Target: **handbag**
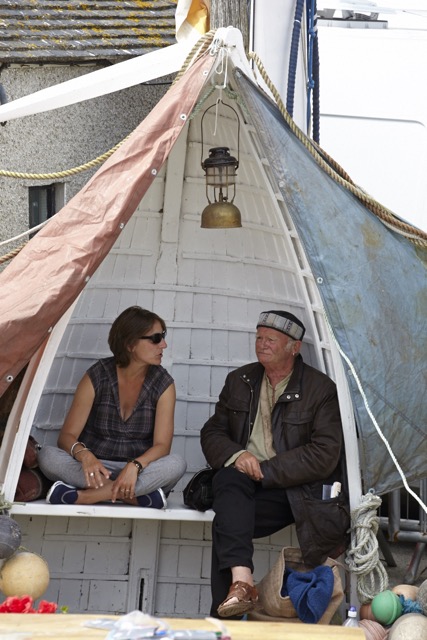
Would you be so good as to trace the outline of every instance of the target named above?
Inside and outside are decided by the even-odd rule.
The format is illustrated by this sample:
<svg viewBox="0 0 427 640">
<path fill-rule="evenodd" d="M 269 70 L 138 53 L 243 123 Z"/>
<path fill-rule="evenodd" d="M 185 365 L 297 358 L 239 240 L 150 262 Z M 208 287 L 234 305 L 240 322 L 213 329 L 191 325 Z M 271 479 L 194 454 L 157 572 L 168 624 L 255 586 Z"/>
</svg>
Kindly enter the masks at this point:
<svg viewBox="0 0 427 640">
<path fill-rule="evenodd" d="M 209 467 L 205 467 L 194 474 L 186 486 L 183 491 L 183 498 L 184 504 L 190 508 L 203 512 L 212 508 L 213 502 L 212 481 L 216 472 L 217 471 Z"/>
<path fill-rule="evenodd" d="M 277 560 L 271 569 L 257 586 L 259 596 L 260 610 L 251 615 L 251 619 L 258 620 L 280 620 L 290 622 L 302 622 L 293 604 L 289 595 L 285 596 L 281 595 L 286 568 L 299 572 L 309 572 L 313 568 L 306 565 L 303 560 L 301 550 L 294 547 L 283 547 Z M 328 557 L 321 567 L 331 567 L 333 575 L 333 585 L 331 597 L 323 613 L 318 620 L 317 624 L 329 624 L 331 620 L 344 598 L 344 592 L 339 568 L 340 563 Z"/>
</svg>

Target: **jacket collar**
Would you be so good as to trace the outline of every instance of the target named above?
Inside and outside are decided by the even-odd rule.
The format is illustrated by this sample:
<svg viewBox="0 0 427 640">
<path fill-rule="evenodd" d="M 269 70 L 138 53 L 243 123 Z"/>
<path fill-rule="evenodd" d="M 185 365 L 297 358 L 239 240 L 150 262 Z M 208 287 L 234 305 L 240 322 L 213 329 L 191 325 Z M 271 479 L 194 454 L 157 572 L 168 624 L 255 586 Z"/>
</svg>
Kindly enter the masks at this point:
<svg viewBox="0 0 427 640">
<path fill-rule="evenodd" d="M 278 401 L 282 401 L 299 400 L 301 397 L 301 382 L 304 365 L 302 356 L 299 353 L 295 359 L 295 363 L 292 375 L 286 388 L 285 392 Z M 243 367 L 242 378 L 245 382 L 250 384 L 254 388 L 261 382 L 265 369 L 259 362 L 254 362 Z"/>
</svg>

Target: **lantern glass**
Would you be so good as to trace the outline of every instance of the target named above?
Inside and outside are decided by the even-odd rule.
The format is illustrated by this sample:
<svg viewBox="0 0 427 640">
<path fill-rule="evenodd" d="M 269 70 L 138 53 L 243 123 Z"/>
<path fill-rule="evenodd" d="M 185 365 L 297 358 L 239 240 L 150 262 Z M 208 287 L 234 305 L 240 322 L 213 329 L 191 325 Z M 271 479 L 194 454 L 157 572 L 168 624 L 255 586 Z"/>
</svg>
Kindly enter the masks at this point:
<svg viewBox="0 0 427 640">
<path fill-rule="evenodd" d="M 209 156 L 202 162 L 202 166 L 205 171 L 206 189 L 206 194 L 209 202 L 233 202 L 235 195 L 236 172 L 238 165 L 238 160 L 229 154 L 229 147 L 218 147 L 210 149 Z M 232 199 L 230 201 L 229 187 L 233 187 Z M 209 186 L 214 193 L 209 194 Z"/>
</svg>

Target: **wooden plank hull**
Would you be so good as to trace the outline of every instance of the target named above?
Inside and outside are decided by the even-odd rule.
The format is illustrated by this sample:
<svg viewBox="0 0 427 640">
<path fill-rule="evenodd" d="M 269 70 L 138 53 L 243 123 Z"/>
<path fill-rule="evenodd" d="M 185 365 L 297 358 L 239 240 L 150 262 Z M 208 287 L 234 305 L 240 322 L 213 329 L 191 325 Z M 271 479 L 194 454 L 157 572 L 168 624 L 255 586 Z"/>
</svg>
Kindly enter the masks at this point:
<svg viewBox="0 0 427 640">
<path fill-rule="evenodd" d="M 302 319 L 307 329 L 302 351 L 305 360 L 343 382 L 339 384 L 343 414 L 350 433 L 353 419 L 339 358 L 329 337 L 316 284 L 295 227 L 257 134 L 257 129 L 240 104 L 217 88 L 201 98 L 168 154 L 166 163 L 151 177 L 151 184 L 132 215 L 124 221 L 111 248 L 99 260 L 99 266 L 87 281 L 75 303 L 34 357 L 38 366 L 30 367 L 8 424 L 8 456 L 3 455 L 4 495 L 12 501 L 23 455 L 22 447 L 30 431 L 41 444 L 54 444 L 81 376 L 96 359 L 109 355 L 107 337 L 112 321 L 124 308 L 136 304 L 153 310 L 165 319 L 169 331 L 163 363 L 175 379 L 177 390 L 174 449 L 186 458 L 188 465 L 187 474 L 176 488 L 180 492 L 191 474 L 205 464 L 199 441 L 200 429 L 211 414 L 228 371 L 254 360 L 255 324 L 261 310 L 285 308 Z M 97 516 L 75 518 L 60 514 L 61 506 L 52 507 L 52 515 L 38 514 L 28 505 L 15 515 L 22 528 L 25 546 L 47 558 L 52 578 L 45 598 L 69 606 L 71 612 L 125 613 L 136 608 L 162 616 L 206 616 L 210 606 L 210 522 L 166 521 Z M 235 203 L 242 212 L 242 229 L 201 229 L 200 214 L 207 203 L 201 162 L 211 147 L 227 145 L 240 162 Z M 256 543 L 256 579 L 260 579 L 273 564 L 282 545 L 298 546 L 293 528 Z M 231 103 L 240 120 L 240 136 L 238 140 L 236 119 L 227 108 L 211 109 L 201 125 L 202 114 L 219 98 Z M 353 482 L 356 493 L 359 486 L 358 473 Z M 140 171 L 141 153 L 133 171 Z M 122 198 L 123 180 L 116 198 Z"/>
</svg>

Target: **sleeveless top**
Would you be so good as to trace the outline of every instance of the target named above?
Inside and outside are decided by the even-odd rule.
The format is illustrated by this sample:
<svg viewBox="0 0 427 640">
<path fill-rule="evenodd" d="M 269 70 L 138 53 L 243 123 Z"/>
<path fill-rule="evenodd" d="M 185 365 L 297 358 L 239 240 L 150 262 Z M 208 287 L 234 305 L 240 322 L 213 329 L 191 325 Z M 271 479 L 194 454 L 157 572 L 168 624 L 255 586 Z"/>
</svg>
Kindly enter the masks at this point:
<svg viewBox="0 0 427 640">
<path fill-rule="evenodd" d="M 152 446 L 156 407 L 158 400 L 163 393 L 174 381 L 168 372 L 161 366 L 150 365 L 135 406 L 130 416 L 125 420 L 121 418 L 116 366 L 113 356 L 98 361 L 88 369 L 87 373 L 93 385 L 95 392 L 94 402 L 86 424 L 81 434 L 80 439 L 98 458 L 106 460 L 125 461 L 139 456 Z"/>
</svg>

